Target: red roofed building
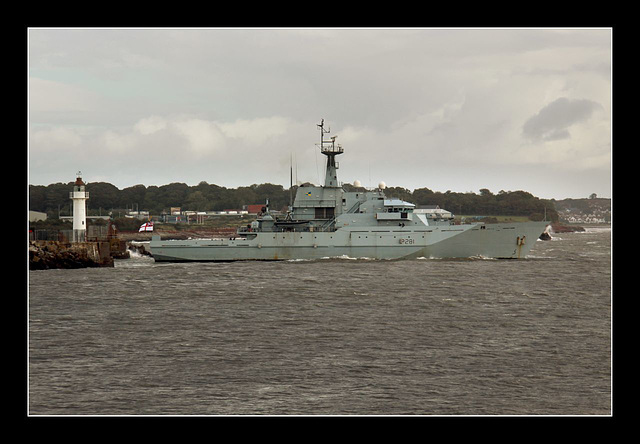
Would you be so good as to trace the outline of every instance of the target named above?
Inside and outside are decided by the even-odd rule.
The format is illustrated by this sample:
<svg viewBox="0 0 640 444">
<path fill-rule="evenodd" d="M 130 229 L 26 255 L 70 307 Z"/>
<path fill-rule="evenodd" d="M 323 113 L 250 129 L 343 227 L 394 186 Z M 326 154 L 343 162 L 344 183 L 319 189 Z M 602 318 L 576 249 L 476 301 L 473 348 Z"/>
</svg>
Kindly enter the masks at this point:
<svg viewBox="0 0 640 444">
<path fill-rule="evenodd" d="M 246 205 L 246 210 L 247 210 L 249 214 L 257 214 L 262 212 L 265 205 L 263 204 L 255 204 L 253 205 Z"/>
</svg>

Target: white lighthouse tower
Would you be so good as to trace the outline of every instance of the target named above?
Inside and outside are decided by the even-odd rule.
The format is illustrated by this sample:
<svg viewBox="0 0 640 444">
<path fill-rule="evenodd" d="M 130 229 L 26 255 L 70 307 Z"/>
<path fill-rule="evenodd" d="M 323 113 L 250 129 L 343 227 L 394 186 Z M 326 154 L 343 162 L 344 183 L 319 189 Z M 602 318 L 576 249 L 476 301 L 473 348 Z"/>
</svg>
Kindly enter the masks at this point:
<svg viewBox="0 0 640 444">
<path fill-rule="evenodd" d="M 86 201 L 89 197 L 89 193 L 85 191 L 85 185 L 81 177 L 81 173 L 79 170 L 72 192 L 70 192 L 70 197 L 73 202 L 73 242 L 84 242 L 86 239 Z"/>
</svg>

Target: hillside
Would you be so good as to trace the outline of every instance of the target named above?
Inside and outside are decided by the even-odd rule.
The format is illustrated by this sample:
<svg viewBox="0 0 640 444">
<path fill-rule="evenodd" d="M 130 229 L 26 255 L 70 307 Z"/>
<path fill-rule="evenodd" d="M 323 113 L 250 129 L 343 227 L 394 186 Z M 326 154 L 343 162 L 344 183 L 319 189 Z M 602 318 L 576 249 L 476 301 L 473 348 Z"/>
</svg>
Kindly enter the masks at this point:
<svg viewBox="0 0 640 444">
<path fill-rule="evenodd" d="M 568 223 L 586 224 L 591 223 L 611 223 L 611 198 L 589 198 L 587 199 L 567 199 L 555 201 L 556 210 L 560 221 Z"/>
<path fill-rule="evenodd" d="M 111 213 L 116 218 L 122 209 L 134 209 L 147 212 L 151 215 L 167 214 L 174 207 L 178 207 L 183 211 L 193 211 L 204 212 L 240 209 L 246 205 L 263 204 L 269 198 L 271 209 L 282 210 L 289 204 L 290 196 L 295 195 L 296 186 L 290 191 L 281 185 L 267 184 L 258 184 L 232 189 L 202 182 L 195 186 L 179 183 L 157 186 L 136 185 L 121 190 L 111 184 L 103 182 L 96 182 L 85 185 L 91 197 L 87 202 L 88 215 L 103 215 Z M 434 191 L 427 188 L 419 188 L 412 191 L 401 187 L 386 187 L 385 194 L 390 198 L 397 198 L 422 206 L 436 205 L 459 215 L 523 216 L 533 220 L 543 220 L 546 213 L 548 220 L 557 221 L 556 205 L 553 200 L 540 199 L 525 191 L 500 191 L 496 194 L 487 189 L 480 189 L 479 193 L 469 192 L 462 193 L 448 191 L 444 192 Z M 69 192 L 73 184 L 29 185 L 29 210 L 47 213 L 49 219 L 56 219 L 60 216 L 67 216 L 71 214 Z M 345 191 L 365 191 L 348 184 L 344 184 Z"/>
</svg>

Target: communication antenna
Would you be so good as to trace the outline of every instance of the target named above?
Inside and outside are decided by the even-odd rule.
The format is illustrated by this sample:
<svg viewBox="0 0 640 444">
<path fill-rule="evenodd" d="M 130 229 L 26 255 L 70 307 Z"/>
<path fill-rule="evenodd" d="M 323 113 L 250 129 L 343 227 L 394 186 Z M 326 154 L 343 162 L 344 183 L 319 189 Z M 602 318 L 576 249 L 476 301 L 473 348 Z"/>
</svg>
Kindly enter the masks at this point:
<svg viewBox="0 0 640 444">
<path fill-rule="evenodd" d="M 330 133 L 330 126 L 329 128 L 325 130 L 324 127 L 324 119 L 321 119 L 321 124 L 317 124 L 317 126 L 320 130 L 321 134 L 321 142 L 320 147 L 322 147 L 324 142 L 323 143 L 323 138 L 324 134 L 326 134 Z"/>
<path fill-rule="evenodd" d="M 314 150 L 315 156 L 316 167 L 317 179 L 317 183 L 320 183 L 319 167 L 318 162 L 317 154 L 317 150 Z"/>
<path fill-rule="evenodd" d="M 324 141 L 323 137 L 325 133 L 330 133 L 330 126 L 328 129 L 324 129 L 324 119 L 322 118 L 320 124 L 317 124 L 318 129 L 320 129 L 321 137 L 321 141 L 319 145 L 319 146 L 321 150 L 324 145 Z M 317 180 L 319 184 L 320 182 L 320 178 L 318 161 L 317 156 L 317 151 L 315 152 L 316 156 L 316 164 Z"/>
</svg>

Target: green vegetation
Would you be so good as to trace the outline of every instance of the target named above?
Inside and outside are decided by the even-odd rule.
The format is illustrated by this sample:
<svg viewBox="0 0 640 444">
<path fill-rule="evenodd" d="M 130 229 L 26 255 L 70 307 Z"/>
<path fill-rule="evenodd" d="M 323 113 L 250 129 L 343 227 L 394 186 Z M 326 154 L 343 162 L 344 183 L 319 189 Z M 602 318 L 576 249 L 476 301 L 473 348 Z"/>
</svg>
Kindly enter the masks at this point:
<svg viewBox="0 0 640 444">
<path fill-rule="evenodd" d="M 232 209 L 239 209 L 244 205 L 264 203 L 269 198 L 271 208 L 277 210 L 285 208 L 289 202 L 290 195 L 289 190 L 280 185 L 268 184 L 253 185 L 232 189 L 202 182 L 194 186 L 190 186 L 183 183 L 176 183 L 160 186 L 135 185 L 121 190 L 108 182 L 87 183 L 86 189 L 91 194 L 88 203 L 88 215 L 107 214 L 112 210 L 112 217 L 125 216 L 121 209 L 132 208 L 149 211 L 153 216 L 169 210 L 172 207 L 180 207 L 184 210 L 203 211 L 216 211 Z M 384 193 L 389 197 L 397 198 L 420 205 L 437 205 L 458 215 L 524 216 L 532 220 L 543 220 L 546 211 L 547 219 L 557 222 L 558 218 L 554 200 L 546 200 L 540 199 L 525 191 L 501 191 L 496 194 L 487 189 L 481 189 L 479 193 L 435 192 L 427 188 L 420 188 L 413 191 L 400 187 L 388 187 Z M 46 212 L 49 218 L 57 219 L 58 215 L 70 215 L 70 204 L 69 193 L 73 182 L 52 184 L 47 186 L 37 185 L 29 185 L 29 210 Z M 345 183 L 344 187 L 345 191 L 364 191 L 364 188 L 357 188 Z"/>
<path fill-rule="evenodd" d="M 159 214 L 173 207 L 180 207 L 184 210 L 203 211 L 217 211 L 240 208 L 244 205 L 255 204 L 262 204 L 269 198 L 272 209 L 280 209 L 289 203 L 289 192 L 280 185 L 266 184 L 254 185 L 232 189 L 202 182 L 195 186 L 189 186 L 183 183 L 173 183 L 161 186 L 151 186 L 137 185 L 120 190 L 112 184 L 103 182 L 96 182 L 86 184 L 86 190 L 91 194 L 87 203 L 89 215 L 106 214 L 114 209 L 112 217 L 124 216 L 124 209 L 131 208 L 148 211 L 152 214 Z M 72 181 L 66 184 L 58 183 L 46 186 L 38 185 L 29 185 L 29 209 L 47 213 L 49 218 L 57 218 L 59 214 L 63 216 L 71 214 L 69 192 L 72 187 Z"/>
</svg>

